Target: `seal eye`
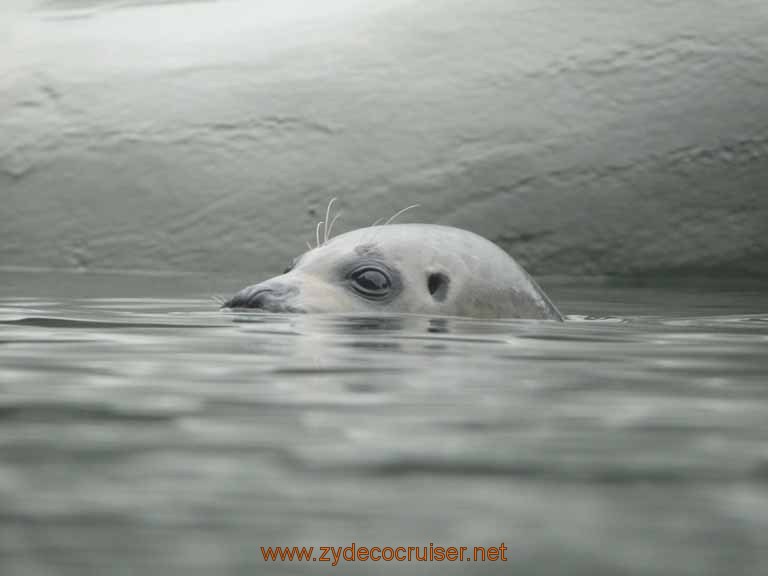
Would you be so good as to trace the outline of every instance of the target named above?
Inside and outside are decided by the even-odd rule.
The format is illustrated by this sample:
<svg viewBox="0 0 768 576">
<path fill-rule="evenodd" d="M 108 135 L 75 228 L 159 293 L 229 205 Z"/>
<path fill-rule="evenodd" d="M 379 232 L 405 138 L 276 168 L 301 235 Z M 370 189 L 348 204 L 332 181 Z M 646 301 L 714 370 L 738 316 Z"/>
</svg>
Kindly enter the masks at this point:
<svg viewBox="0 0 768 576">
<path fill-rule="evenodd" d="M 380 270 L 375 268 L 366 267 L 355 271 L 350 276 L 353 287 L 358 293 L 367 298 L 374 299 L 382 299 L 388 295 L 392 286 L 390 279 L 387 274 Z"/>
</svg>

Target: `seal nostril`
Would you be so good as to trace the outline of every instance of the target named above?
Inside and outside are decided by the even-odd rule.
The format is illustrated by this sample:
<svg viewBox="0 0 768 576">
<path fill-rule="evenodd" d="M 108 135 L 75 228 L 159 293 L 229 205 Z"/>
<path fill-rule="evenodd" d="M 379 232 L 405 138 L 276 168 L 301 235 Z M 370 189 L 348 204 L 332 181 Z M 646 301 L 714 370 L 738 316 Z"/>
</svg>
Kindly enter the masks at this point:
<svg viewBox="0 0 768 576">
<path fill-rule="evenodd" d="M 436 301 L 444 301 L 447 295 L 449 283 L 449 279 L 445 274 L 439 273 L 433 273 L 428 276 L 427 285 L 429 292 Z"/>
<path fill-rule="evenodd" d="M 296 286 L 284 283 L 272 282 L 255 285 L 245 288 L 236 294 L 222 306 L 225 308 L 249 308 L 276 312 L 277 311 L 298 310 L 291 297 L 297 293 L 298 289 Z"/>
<path fill-rule="evenodd" d="M 253 308 L 263 308 L 265 304 L 266 300 L 274 291 L 270 288 L 261 288 L 248 295 L 247 302 L 246 306 Z"/>
<path fill-rule="evenodd" d="M 265 297 L 274 291 L 270 288 L 259 288 L 255 289 L 246 288 L 235 295 L 224 304 L 223 307 L 228 308 L 262 308 L 265 301 Z"/>
</svg>

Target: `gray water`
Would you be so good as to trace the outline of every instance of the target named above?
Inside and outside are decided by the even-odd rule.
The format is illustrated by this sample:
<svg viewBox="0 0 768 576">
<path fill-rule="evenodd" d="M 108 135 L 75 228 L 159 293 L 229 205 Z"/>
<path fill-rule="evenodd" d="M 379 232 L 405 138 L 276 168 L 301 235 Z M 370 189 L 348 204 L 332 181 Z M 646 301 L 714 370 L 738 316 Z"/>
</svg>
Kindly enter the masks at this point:
<svg viewBox="0 0 768 576">
<path fill-rule="evenodd" d="M 395 316 L 301 316 L 220 312 L 209 294 L 242 286 L 240 280 L 5 272 L 0 290 L 0 572 L 4 574 L 300 574 L 305 573 L 610 574 L 767 574 L 768 570 L 768 293 L 760 285 L 625 286 L 563 279 L 544 279 L 544 285 L 570 319 L 565 323 Z M 346 546 L 353 542 L 361 546 L 508 546 L 507 562 L 342 562 L 336 567 L 310 562 L 264 562 L 259 546 Z"/>
</svg>

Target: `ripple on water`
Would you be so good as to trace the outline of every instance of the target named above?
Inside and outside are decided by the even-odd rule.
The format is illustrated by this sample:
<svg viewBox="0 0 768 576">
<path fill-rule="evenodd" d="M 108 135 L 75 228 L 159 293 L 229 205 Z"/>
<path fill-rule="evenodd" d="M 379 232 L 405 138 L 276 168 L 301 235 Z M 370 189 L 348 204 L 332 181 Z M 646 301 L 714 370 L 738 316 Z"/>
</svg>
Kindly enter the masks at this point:
<svg viewBox="0 0 768 576">
<path fill-rule="evenodd" d="M 546 558 L 558 558 L 582 573 L 606 572 L 639 553 L 649 573 L 690 573 L 688 560 L 708 555 L 759 559 L 768 516 L 768 390 L 767 315 L 682 316 L 680 309 L 656 316 L 570 316 L 567 322 L 496 321 L 410 316 L 295 316 L 220 312 L 208 299 L 167 300 L 132 298 L 53 300 L 0 300 L 0 499 L 5 503 L 0 523 L 0 555 L 36 559 L 22 567 L 56 566 L 62 558 L 83 573 L 104 573 L 109 564 L 134 565 L 139 553 L 149 574 L 169 567 L 223 574 L 236 564 L 255 574 L 264 569 L 253 550 L 269 544 L 424 543 L 475 545 L 506 539 L 521 572 L 535 572 Z"/>
</svg>

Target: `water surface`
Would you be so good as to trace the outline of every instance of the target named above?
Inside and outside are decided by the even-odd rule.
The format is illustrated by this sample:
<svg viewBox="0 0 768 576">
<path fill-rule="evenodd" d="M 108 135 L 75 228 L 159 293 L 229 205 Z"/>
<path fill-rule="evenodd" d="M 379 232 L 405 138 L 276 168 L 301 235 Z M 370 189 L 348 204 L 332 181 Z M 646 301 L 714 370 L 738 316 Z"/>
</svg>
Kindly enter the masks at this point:
<svg viewBox="0 0 768 576">
<path fill-rule="evenodd" d="M 229 293 L 245 284 L 228 279 L 4 272 L 0 292 L 0 573 L 5 574 L 165 574 L 428 573 L 485 574 L 768 574 L 768 296 L 764 285 L 699 283 L 634 286 L 553 278 L 542 283 L 570 319 L 565 323 L 392 316 L 298 316 L 220 312 L 210 294 Z M 263 562 L 260 545 L 345 545 L 507 545 L 507 563 L 341 563 L 337 568 L 305 562 Z"/>
</svg>

